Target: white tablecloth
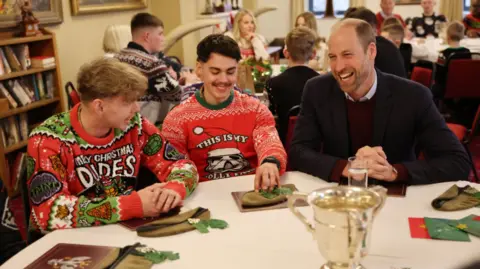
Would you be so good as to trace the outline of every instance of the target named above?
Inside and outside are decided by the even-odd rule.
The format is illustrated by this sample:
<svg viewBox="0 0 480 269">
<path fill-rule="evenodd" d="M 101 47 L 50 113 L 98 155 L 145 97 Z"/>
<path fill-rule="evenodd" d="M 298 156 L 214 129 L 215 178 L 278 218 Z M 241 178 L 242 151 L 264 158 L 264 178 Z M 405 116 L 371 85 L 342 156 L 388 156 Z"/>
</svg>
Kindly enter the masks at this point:
<svg viewBox="0 0 480 269">
<path fill-rule="evenodd" d="M 258 268 L 265 269 L 276 268 L 315 269 L 320 267 L 325 261 L 318 251 L 316 243 L 300 221 L 295 218 L 288 209 L 240 213 L 232 199 L 231 192 L 249 190 L 253 188 L 253 176 L 242 177 L 202 183 L 191 197 L 187 199 L 185 206 L 189 208 L 200 206 L 211 209 L 212 217 L 226 220 L 231 226 L 224 230 L 212 230 L 207 234 L 201 234 L 196 231 L 163 238 L 143 238 L 119 225 L 54 231 L 28 247 L 5 263 L 1 268 L 23 268 L 58 243 L 71 243 L 115 246 L 120 247 L 140 241 L 159 250 L 172 250 L 180 253 L 180 260 L 159 265 L 154 268 L 206 268 L 213 269 Z M 462 218 L 470 214 L 480 214 L 479 208 L 455 212 L 438 212 L 430 206 L 430 201 L 451 186 L 452 182 L 432 185 L 409 187 L 405 198 L 388 198 L 385 206 L 374 222 L 370 252 L 363 262 L 367 269 L 390 269 L 406 267 L 412 269 L 455 269 L 464 264 L 480 258 L 480 239 L 470 235 L 471 242 L 456 242 L 421 239 L 412 239 L 409 234 L 408 217 Z M 284 182 L 295 184 L 300 191 L 308 192 L 332 184 L 298 172 L 291 172 L 284 177 Z M 311 219 L 312 213 L 311 208 L 306 207 L 299 209 Z M 462 187 L 468 182 L 456 182 Z M 480 188 L 480 184 L 475 184 L 474 187 Z"/>
<path fill-rule="evenodd" d="M 412 62 L 415 62 L 419 60 L 426 60 L 436 62 L 438 58 L 439 52 L 449 47 L 444 43 L 443 39 L 437 38 L 436 39 L 432 38 L 423 39 L 415 38 L 411 40 L 404 40 L 405 43 L 410 43 L 412 46 Z M 460 45 L 468 49 L 472 52 L 480 52 L 480 39 L 464 38 L 466 39 L 461 40 Z"/>
</svg>

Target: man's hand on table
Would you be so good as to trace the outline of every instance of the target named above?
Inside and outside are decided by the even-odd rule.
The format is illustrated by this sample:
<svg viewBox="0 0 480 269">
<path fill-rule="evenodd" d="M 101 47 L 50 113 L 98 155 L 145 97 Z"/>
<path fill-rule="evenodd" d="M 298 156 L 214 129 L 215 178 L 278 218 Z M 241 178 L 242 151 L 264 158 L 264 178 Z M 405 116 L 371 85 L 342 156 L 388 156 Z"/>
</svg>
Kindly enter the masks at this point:
<svg viewBox="0 0 480 269">
<path fill-rule="evenodd" d="M 397 171 L 393 167 L 387 160 L 387 157 L 381 146 L 373 147 L 365 146 L 358 150 L 355 156 L 366 161 L 368 169 L 368 176 L 375 179 L 380 180 L 392 182 L 397 178 Z M 342 172 L 342 176 L 348 177 L 348 164 Z"/>
<path fill-rule="evenodd" d="M 182 201 L 180 194 L 170 189 L 164 189 L 165 183 L 156 183 L 137 192 L 142 202 L 143 213 L 144 217 L 150 217 L 157 216 L 161 213 L 165 213 L 174 208 L 180 205 Z"/>
<path fill-rule="evenodd" d="M 280 186 L 280 179 L 279 170 L 277 165 L 273 163 L 265 162 L 257 168 L 254 183 L 254 187 L 257 191 L 261 189 L 266 190 L 271 190 L 276 186 Z"/>
</svg>

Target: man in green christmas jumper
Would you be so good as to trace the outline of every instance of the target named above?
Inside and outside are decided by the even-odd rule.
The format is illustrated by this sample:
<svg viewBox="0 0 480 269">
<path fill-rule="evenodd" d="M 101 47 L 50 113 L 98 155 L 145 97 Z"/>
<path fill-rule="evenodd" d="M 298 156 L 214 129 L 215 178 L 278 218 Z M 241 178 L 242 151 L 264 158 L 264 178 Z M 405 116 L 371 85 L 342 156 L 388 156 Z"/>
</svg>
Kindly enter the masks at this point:
<svg viewBox="0 0 480 269">
<path fill-rule="evenodd" d="M 198 173 L 193 163 L 188 160 L 160 135 L 159 130 L 139 114 L 139 107 L 136 101 L 138 97 L 143 95 L 147 86 L 147 80 L 144 75 L 131 66 L 113 58 L 101 58 L 83 66 L 78 75 L 78 89 L 81 101 L 71 111 L 52 116 L 31 132 L 28 144 L 27 171 L 28 177 L 27 183 L 31 207 L 31 222 L 35 230 L 43 232 L 58 229 L 103 225 L 138 217 L 156 216 L 177 206 L 195 189 L 198 181 Z M 133 190 L 140 179 L 136 179 L 141 165 L 152 171 L 161 183 L 157 183 L 138 191 Z"/>
<path fill-rule="evenodd" d="M 187 152 L 198 168 L 200 176 L 200 181 L 204 181 L 252 174 L 256 174 L 254 184 L 255 189 L 271 189 L 279 184 L 280 175 L 286 170 L 286 154 L 277 132 L 273 116 L 267 107 L 255 98 L 233 90 L 237 77 L 237 69 L 240 58 L 240 50 L 236 42 L 229 37 L 222 35 L 210 35 L 203 39 L 197 46 L 197 59 L 196 72 L 198 76 L 204 83 L 202 88 L 175 108 L 167 115 L 162 128 L 162 132 L 167 139 L 182 152 Z"/>
</svg>

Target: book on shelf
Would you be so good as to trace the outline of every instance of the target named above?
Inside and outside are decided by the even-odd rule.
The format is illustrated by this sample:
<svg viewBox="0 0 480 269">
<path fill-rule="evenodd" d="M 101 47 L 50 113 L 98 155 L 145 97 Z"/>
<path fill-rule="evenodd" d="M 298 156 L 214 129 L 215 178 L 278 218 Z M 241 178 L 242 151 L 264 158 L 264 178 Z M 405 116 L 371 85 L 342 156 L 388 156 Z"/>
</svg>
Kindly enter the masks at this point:
<svg viewBox="0 0 480 269">
<path fill-rule="evenodd" d="M 9 63 L 12 70 L 13 71 L 22 71 L 22 68 L 19 60 L 18 59 L 11 46 L 5 46 L 5 52 L 8 62 Z"/>
<path fill-rule="evenodd" d="M 16 122 L 15 117 L 10 117 L 8 118 L 7 119 L 6 126 L 8 127 L 6 128 L 7 134 L 7 138 L 8 146 L 10 146 L 20 142 L 21 141 L 20 136 L 19 129 Z"/>
<path fill-rule="evenodd" d="M 7 143 L 6 128 L 4 124 L 3 125 L 3 120 L 0 120 L 0 137 L 2 142 L 3 140 L 3 145 L 1 146 L 6 147 L 7 147 Z"/>
<path fill-rule="evenodd" d="M 46 93 L 43 80 L 42 75 L 41 73 L 37 73 L 36 76 L 36 85 L 37 85 L 40 97 L 40 99 L 44 99 L 46 97 Z"/>
<path fill-rule="evenodd" d="M 56 92 L 56 85 L 54 79 L 54 73 L 51 71 L 47 72 L 44 72 L 43 74 L 44 82 L 46 90 L 47 98 L 53 98 L 54 96 L 54 92 Z"/>
<path fill-rule="evenodd" d="M 7 99 L 11 108 L 16 108 L 18 107 L 18 103 L 16 101 L 9 92 L 4 86 L 3 83 L 0 83 L 0 96 L 1 96 Z"/>
<path fill-rule="evenodd" d="M 22 141 L 27 141 L 30 130 L 28 123 L 28 117 L 26 113 L 22 113 L 18 115 L 14 115 L 4 119 L 0 119 L 0 125 L 2 140 L 4 142 L 3 147 L 9 147 Z"/>
<path fill-rule="evenodd" d="M 11 68 L 7 60 L 7 59 L 4 48 L 0 48 L 0 57 L 4 67 L 5 74 L 8 74 L 12 72 Z"/>
<path fill-rule="evenodd" d="M 28 70 L 31 66 L 31 61 L 30 57 L 29 48 L 27 44 L 18 44 L 20 45 L 13 46 L 13 49 L 23 71 L 24 70 Z"/>
<path fill-rule="evenodd" d="M 32 67 L 37 68 L 46 68 L 55 66 L 55 58 L 50 56 L 34 56 L 36 57 L 31 57 L 31 63 Z"/>
</svg>

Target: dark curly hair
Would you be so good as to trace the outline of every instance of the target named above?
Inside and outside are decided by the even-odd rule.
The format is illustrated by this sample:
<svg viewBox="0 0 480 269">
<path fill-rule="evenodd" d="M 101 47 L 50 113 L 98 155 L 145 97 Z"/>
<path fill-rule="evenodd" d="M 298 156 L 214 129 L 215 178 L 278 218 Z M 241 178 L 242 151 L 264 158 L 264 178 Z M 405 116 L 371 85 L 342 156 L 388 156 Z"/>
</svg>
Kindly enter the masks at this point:
<svg viewBox="0 0 480 269">
<path fill-rule="evenodd" d="M 236 41 L 229 37 L 222 34 L 211 34 L 200 41 L 197 47 L 197 61 L 202 62 L 207 62 L 210 57 L 211 53 L 216 53 L 234 59 L 238 62 L 241 58 L 240 49 Z"/>
</svg>

